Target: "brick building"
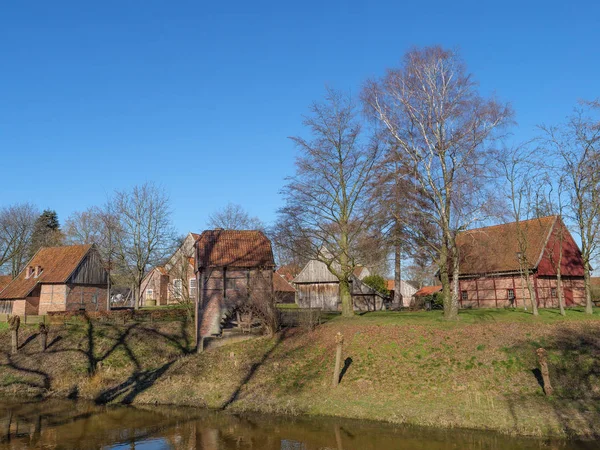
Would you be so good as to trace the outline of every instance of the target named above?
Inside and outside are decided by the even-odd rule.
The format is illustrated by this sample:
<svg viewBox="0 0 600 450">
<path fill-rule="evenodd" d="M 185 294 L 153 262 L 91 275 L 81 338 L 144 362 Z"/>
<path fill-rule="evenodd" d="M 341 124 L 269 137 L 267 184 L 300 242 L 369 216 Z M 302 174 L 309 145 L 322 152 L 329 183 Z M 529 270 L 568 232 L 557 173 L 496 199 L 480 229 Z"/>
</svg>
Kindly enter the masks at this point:
<svg viewBox="0 0 600 450">
<path fill-rule="evenodd" d="M 457 237 L 459 252 L 460 276 L 460 291 L 459 300 L 462 307 L 498 307 L 530 305 L 530 295 L 525 279 L 526 272 L 530 274 L 533 289 L 539 307 L 558 307 L 557 267 L 560 263 L 563 295 L 566 306 L 585 304 L 584 275 L 583 262 L 579 248 L 559 216 L 551 216 L 520 222 L 519 228 L 515 222 L 461 232 Z"/>
<path fill-rule="evenodd" d="M 30 315 L 45 314 L 51 311 L 64 311 L 79 310 L 98 311 L 107 309 L 107 299 L 108 275 L 101 262 L 100 256 L 94 245 L 75 245 L 71 246 L 41 248 L 28 263 L 23 271 L 6 285 L 0 293 L 0 309 L 3 313 L 22 315 Z"/>
<path fill-rule="evenodd" d="M 208 230 L 202 233 L 195 243 L 195 268 L 197 285 L 201 287 L 198 293 L 200 309 L 200 336 L 205 337 L 220 334 L 224 319 L 240 306 L 249 301 L 270 301 L 273 296 L 273 273 L 275 265 L 271 244 L 268 238 L 260 231 Z"/>
<path fill-rule="evenodd" d="M 188 233 L 181 245 L 175 252 L 164 266 L 154 267 L 146 276 L 142 282 L 141 287 L 141 297 L 143 306 L 161 306 L 191 301 L 195 300 L 196 294 L 196 281 L 194 263 L 194 244 L 201 235 L 194 233 Z"/>
</svg>

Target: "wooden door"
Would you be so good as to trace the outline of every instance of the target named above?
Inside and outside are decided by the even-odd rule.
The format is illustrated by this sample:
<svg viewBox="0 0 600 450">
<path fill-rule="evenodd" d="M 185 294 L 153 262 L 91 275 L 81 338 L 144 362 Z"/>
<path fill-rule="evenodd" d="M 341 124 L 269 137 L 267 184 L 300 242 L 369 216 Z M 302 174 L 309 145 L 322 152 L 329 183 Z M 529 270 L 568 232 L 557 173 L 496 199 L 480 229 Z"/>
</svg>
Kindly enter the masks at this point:
<svg viewBox="0 0 600 450">
<path fill-rule="evenodd" d="M 568 288 L 565 288 L 564 291 L 565 305 L 568 307 L 574 305 L 573 294 L 573 293 L 572 289 Z"/>
</svg>

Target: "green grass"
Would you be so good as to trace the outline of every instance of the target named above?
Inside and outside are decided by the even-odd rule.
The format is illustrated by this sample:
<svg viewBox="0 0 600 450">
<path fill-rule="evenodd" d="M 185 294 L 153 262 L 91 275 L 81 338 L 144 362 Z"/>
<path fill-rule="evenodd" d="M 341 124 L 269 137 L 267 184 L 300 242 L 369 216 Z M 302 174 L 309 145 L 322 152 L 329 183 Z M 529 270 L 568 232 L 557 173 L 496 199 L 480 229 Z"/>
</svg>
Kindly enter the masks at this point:
<svg viewBox="0 0 600 450">
<path fill-rule="evenodd" d="M 584 308 L 572 308 L 568 309 L 565 317 L 561 316 L 558 309 L 540 309 L 538 317 L 533 316 L 531 312 L 520 309 L 497 309 L 488 308 L 484 309 L 470 309 L 460 310 L 458 322 L 448 322 L 444 320 L 443 311 L 422 311 L 408 312 L 380 311 L 357 314 L 355 318 L 345 319 L 340 316 L 335 319 L 340 321 L 360 319 L 360 322 L 365 324 L 369 323 L 382 325 L 407 324 L 446 326 L 454 326 L 462 324 L 473 324 L 491 322 L 507 322 L 514 323 L 533 322 L 550 324 L 555 323 L 588 320 L 600 320 L 600 314 L 589 315 L 585 314 Z"/>
<path fill-rule="evenodd" d="M 0 330 L 8 329 L 8 323 L 4 322 L 0 322 Z"/>
<path fill-rule="evenodd" d="M 276 306 L 278 309 L 285 310 L 292 310 L 299 309 L 299 306 L 295 303 L 278 303 L 280 304 L 276 304 Z"/>
</svg>

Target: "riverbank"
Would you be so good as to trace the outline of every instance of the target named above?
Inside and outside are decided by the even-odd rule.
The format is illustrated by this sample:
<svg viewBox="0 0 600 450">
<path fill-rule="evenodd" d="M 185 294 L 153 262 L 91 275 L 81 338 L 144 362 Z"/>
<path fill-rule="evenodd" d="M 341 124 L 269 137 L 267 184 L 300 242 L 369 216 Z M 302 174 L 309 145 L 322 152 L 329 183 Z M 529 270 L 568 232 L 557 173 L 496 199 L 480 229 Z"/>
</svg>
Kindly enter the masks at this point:
<svg viewBox="0 0 600 450">
<path fill-rule="evenodd" d="M 600 319 L 570 310 L 565 320 L 555 311 L 544 311 L 539 319 L 519 311 L 464 311 L 458 324 L 443 322 L 439 313 L 371 313 L 350 320 L 336 318 L 310 332 L 299 329 L 286 330 L 273 338 L 262 337 L 209 350 L 199 356 L 191 353 L 191 325 L 183 323 L 135 324 L 124 326 L 82 323 L 50 330 L 48 351 L 41 353 L 35 327 L 21 329 L 22 347 L 17 355 L 8 354 L 10 336 L 7 330 L 0 331 L 0 393 L 4 395 L 82 398 L 101 403 L 168 404 L 281 414 L 324 415 L 449 428 L 454 427 L 492 430 L 515 435 L 574 437 L 594 437 L 600 435 Z M 540 346 L 548 351 L 554 396 L 546 397 L 538 379 L 535 349 Z M 343 333 L 345 368 L 339 387 L 331 388 L 335 338 L 337 332 Z"/>
</svg>

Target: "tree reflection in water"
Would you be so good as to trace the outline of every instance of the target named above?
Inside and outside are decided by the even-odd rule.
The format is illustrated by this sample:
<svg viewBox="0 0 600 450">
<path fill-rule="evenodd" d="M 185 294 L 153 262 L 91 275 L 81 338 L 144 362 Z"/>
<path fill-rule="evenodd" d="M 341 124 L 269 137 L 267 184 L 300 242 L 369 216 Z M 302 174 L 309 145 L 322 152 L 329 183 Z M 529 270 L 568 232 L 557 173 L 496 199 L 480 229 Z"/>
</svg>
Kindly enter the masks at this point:
<svg viewBox="0 0 600 450">
<path fill-rule="evenodd" d="M 0 450 L 18 450 L 31 448 L 58 449 L 124 449 L 128 448 L 202 450 L 256 449 L 267 450 L 351 450 L 355 449 L 368 450 L 414 449 L 431 450 L 454 449 L 496 450 L 531 449 L 596 449 L 596 443 L 577 443 L 573 442 L 510 438 L 491 433 L 453 430 L 448 431 L 387 425 L 373 422 L 327 418 L 296 418 L 254 415 L 241 415 L 190 408 L 173 408 L 160 406 L 134 407 L 121 406 L 109 407 L 84 402 L 56 401 L 0 403 Z"/>
</svg>

